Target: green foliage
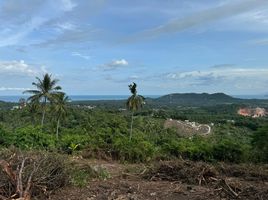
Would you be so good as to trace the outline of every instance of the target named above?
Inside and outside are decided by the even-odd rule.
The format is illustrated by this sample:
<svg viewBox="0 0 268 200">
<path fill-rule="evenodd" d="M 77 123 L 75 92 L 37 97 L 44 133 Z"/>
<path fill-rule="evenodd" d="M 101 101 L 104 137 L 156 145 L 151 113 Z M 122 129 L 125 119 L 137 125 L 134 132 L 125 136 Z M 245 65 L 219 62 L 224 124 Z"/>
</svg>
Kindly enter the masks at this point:
<svg viewBox="0 0 268 200">
<path fill-rule="evenodd" d="M 15 129 L 17 130 L 9 136 L 9 140 L 7 145 L 13 145 L 19 148 L 24 149 L 51 149 L 55 148 L 55 142 L 54 137 L 50 134 L 43 132 L 41 127 L 27 126 L 25 126 L 27 127 Z"/>
<path fill-rule="evenodd" d="M 242 161 L 244 161 L 244 149 L 242 145 L 238 142 L 233 141 L 232 139 L 227 139 L 227 138 L 222 140 L 214 146 L 213 151 L 213 156 L 216 160 L 223 161 L 238 163 Z"/>
<path fill-rule="evenodd" d="M 86 146 L 90 143 L 90 137 L 86 135 L 74 134 L 63 134 L 59 141 L 59 145 L 60 149 L 61 149 L 66 152 L 71 154 L 75 151 L 77 151 Z"/>
<path fill-rule="evenodd" d="M 74 152 L 79 155 L 83 150 L 89 150 L 90 157 L 94 157 L 94 153 L 105 159 L 109 157 L 123 161 L 130 162 L 145 162 L 154 159 L 169 159 L 182 157 L 182 158 L 194 160 L 240 162 L 251 162 L 253 157 L 255 162 L 267 162 L 267 128 L 258 129 L 255 133 L 254 129 L 267 124 L 267 118 L 254 119 L 241 117 L 236 114 L 237 105 L 221 105 L 210 107 L 180 107 L 172 108 L 167 106 L 160 109 L 145 109 L 141 112 L 135 112 L 133 119 L 135 125 L 133 128 L 133 137 L 129 141 L 129 126 L 131 119 L 128 112 L 116 109 L 113 106 L 103 109 L 99 107 L 93 109 L 83 106 L 66 106 L 68 113 L 65 120 L 61 122 L 61 127 L 58 141 L 55 136 L 55 116 L 53 112 L 47 112 L 46 119 L 47 122 L 43 128 L 36 126 L 42 116 L 40 112 L 33 116 L 31 110 L 27 107 L 23 109 L 10 111 L 4 110 L 0 110 L 0 146 L 6 147 L 13 145 L 23 149 L 43 149 L 52 150 L 56 149 L 61 152 L 71 154 Z M 163 128 L 163 124 L 166 118 L 171 117 L 175 119 L 187 119 L 191 121 L 208 124 L 213 123 L 212 130 L 212 135 L 205 137 L 196 137 L 188 138 L 179 136 L 176 130 Z M 52 106 L 48 104 L 47 111 L 52 111 Z"/>
<path fill-rule="evenodd" d="M 256 155 L 255 159 L 256 159 L 260 161 L 268 162 L 268 125 L 263 126 L 265 127 L 260 128 L 253 134 L 252 139 L 252 143 L 253 149 Z"/>
<path fill-rule="evenodd" d="M 70 183 L 75 186 L 79 187 L 83 187 L 87 186 L 88 182 L 93 179 L 98 179 L 105 180 L 109 178 L 110 178 L 110 176 L 106 169 L 105 169 L 101 167 L 92 167 L 88 165 L 82 165 L 84 166 L 74 167 L 70 173 L 71 178 L 70 179 Z"/>
<path fill-rule="evenodd" d="M 88 182 L 92 176 L 92 171 L 90 171 L 83 169 L 76 169 L 72 171 L 71 176 L 71 181 L 70 179 L 71 184 L 77 187 L 85 187 L 88 183 Z"/>
<path fill-rule="evenodd" d="M 136 134 L 130 141 L 128 137 L 116 137 L 113 142 L 113 149 L 117 156 L 121 161 L 141 162 L 142 162 L 151 160 L 153 157 L 155 153 L 155 147 L 150 142 L 145 140 L 142 135 L 140 135 Z"/>
<path fill-rule="evenodd" d="M 212 146 L 210 142 L 209 142 L 205 139 L 197 137 L 192 137 L 194 138 L 181 138 L 174 140 L 169 140 L 162 145 L 162 152 L 167 155 L 173 157 L 181 157 L 190 159 L 194 160 L 198 160 L 211 161 L 213 157 L 212 156 Z"/>
</svg>

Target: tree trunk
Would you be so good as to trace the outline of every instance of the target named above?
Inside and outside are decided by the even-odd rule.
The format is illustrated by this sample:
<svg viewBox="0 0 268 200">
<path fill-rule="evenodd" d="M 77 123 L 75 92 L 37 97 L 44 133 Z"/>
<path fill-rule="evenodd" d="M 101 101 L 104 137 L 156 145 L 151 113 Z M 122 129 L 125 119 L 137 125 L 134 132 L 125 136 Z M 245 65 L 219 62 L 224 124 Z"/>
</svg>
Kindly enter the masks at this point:
<svg viewBox="0 0 268 200">
<path fill-rule="evenodd" d="M 41 125 L 43 128 L 45 116 L 46 110 L 46 104 L 47 98 L 45 97 L 43 105 L 43 109 L 42 118 Z"/>
<path fill-rule="evenodd" d="M 131 121 L 130 134 L 130 136 L 129 140 L 131 141 L 132 137 L 133 125 L 133 121 L 134 113 L 132 110 Z"/>
<path fill-rule="evenodd" d="M 58 118 L 57 122 L 56 135 L 57 141 L 59 136 L 59 131 L 60 119 Z"/>
</svg>

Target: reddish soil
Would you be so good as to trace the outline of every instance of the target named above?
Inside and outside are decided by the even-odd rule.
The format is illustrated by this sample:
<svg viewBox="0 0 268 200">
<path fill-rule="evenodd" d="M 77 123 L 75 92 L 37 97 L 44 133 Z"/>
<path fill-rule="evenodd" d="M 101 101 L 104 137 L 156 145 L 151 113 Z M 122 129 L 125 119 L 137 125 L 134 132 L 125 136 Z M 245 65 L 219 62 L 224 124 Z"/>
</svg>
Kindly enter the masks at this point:
<svg viewBox="0 0 268 200">
<path fill-rule="evenodd" d="M 87 186 L 82 188 L 70 186 L 57 191 L 51 198 L 51 200 L 141 200 L 187 200 L 220 199 L 225 200 L 234 199 L 263 200 L 268 199 L 268 166 L 263 166 L 259 168 L 255 166 L 229 165 L 222 164 L 216 167 L 203 163 L 198 163 L 181 161 L 171 162 L 163 162 L 152 164 L 149 166 L 134 164 L 122 164 L 114 162 L 77 160 L 80 165 L 89 164 L 93 166 L 100 166 L 104 168 L 109 172 L 111 177 L 106 180 L 94 180 L 89 182 Z"/>
</svg>

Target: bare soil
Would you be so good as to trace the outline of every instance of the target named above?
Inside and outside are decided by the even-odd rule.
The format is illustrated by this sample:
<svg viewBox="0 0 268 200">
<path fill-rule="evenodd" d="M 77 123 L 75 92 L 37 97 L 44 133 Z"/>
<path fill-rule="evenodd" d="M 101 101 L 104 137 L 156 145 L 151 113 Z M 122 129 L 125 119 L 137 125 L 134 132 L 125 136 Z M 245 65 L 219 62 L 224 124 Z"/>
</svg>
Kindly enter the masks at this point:
<svg viewBox="0 0 268 200">
<path fill-rule="evenodd" d="M 89 181 L 87 186 L 82 188 L 71 186 L 63 188 L 50 197 L 51 200 L 138 200 L 188 200 L 214 199 L 217 200 L 242 199 L 249 200 L 264 200 L 268 199 L 268 165 L 259 166 L 253 165 L 228 165 L 223 163 L 215 165 L 200 162 L 182 161 L 161 161 L 147 165 L 141 164 L 122 164 L 112 161 L 108 162 L 99 160 L 88 160 L 77 158 L 74 161 L 80 165 L 85 164 L 104 168 L 109 172 L 110 176 L 107 180 L 95 180 Z"/>
</svg>

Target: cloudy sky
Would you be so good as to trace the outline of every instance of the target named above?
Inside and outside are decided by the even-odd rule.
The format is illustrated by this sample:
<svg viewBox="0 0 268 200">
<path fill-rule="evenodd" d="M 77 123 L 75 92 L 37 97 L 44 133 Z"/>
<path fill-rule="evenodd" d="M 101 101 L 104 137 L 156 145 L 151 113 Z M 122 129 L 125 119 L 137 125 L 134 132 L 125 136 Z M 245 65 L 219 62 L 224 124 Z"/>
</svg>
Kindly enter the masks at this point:
<svg viewBox="0 0 268 200">
<path fill-rule="evenodd" d="M 263 94 L 268 92 L 268 0 L 262 0 L 134 0 L 130 1 L 120 0 L 0 0 L 0 95 L 17 95 L 27 88 L 31 88 L 36 76 L 41 76 L 45 73 L 51 73 L 55 78 L 60 79 L 60 83 L 68 94 L 128 94 L 128 84 L 134 81 L 138 84 L 138 91 L 142 94 L 164 94 L 178 92 L 224 92 L 230 94 Z"/>
</svg>

